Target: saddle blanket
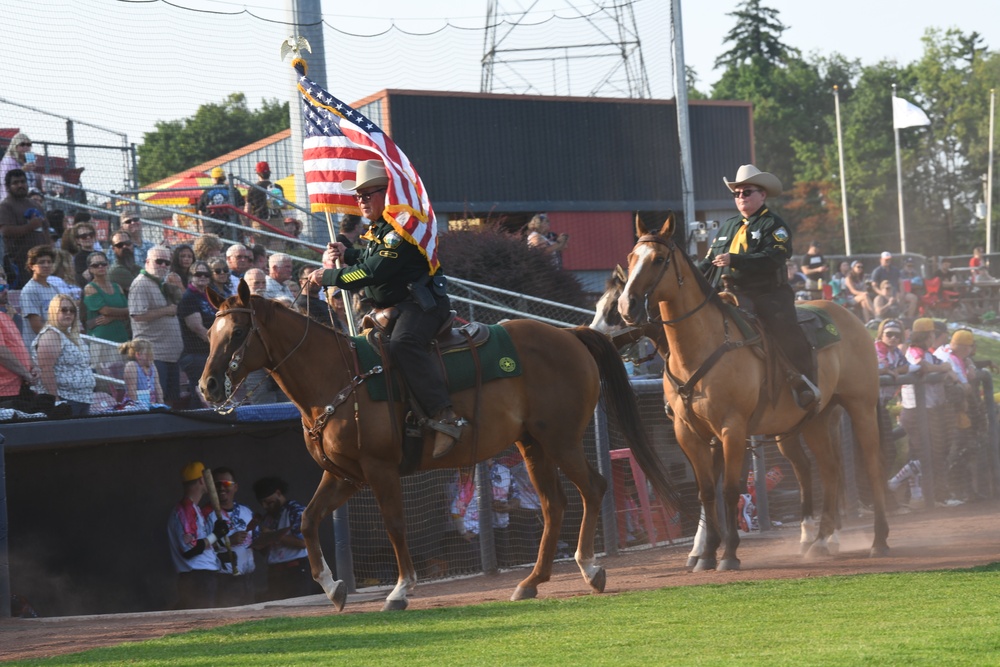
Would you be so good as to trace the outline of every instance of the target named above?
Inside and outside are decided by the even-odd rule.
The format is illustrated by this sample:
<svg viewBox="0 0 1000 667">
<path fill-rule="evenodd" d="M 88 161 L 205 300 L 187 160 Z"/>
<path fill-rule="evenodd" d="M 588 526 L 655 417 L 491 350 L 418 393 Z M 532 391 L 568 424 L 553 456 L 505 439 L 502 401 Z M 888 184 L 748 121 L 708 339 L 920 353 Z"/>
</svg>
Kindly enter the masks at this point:
<svg viewBox="0 0 1000 667">
<path fill-rule="evenodd" d="M 824 309 L 808 305 L 797 305 L 796 310 L 798 323 L 815 349 L 819 350 L 840 341 L 841 337 L 837 327 Z"/>
<path fill-rule="evenodd" d="M 482 373 L 482 382 L 521 376 L 521 366 L 518 354 L 507 331 L 501 325 L 489 325 L 490 335 L 488 340 L 476 348 Z M 474 387 L 476 382 L 476 371 L 471 352 L 467 347 L 446 350 L 442 355 L 449 393 L 455 392 Z M 356 347 L 361 371 L 365 373 L 377 365 L 384 365 L 378 350 L 372 347 L 363 335 L 351 338 Z M 388 401 L 388 395 L 384 373 L 369 377 L 364 383 L 368 390 L 370 399 L 376 401 Z M 392 375 L 392 393 L 397 399 L 402 396 L 397 372 Z"/>
</svg>

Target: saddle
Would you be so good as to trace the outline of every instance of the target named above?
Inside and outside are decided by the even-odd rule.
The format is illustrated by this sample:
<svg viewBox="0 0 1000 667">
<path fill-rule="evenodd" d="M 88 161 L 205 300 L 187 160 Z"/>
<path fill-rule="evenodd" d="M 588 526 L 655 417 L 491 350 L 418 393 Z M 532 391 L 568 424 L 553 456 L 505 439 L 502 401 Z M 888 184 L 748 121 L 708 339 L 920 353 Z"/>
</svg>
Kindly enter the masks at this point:
<svg viewBox="0 0 1000 667">
<path fill-rule="evenodd" d="M 472 322 L 456 327 L 457 311 L 451 310 L 448 316 L 436 333 L 432 343 L 440 353 L 472 347 L 480 347 L 490 339 L 490 329 L 482 323 Z M 400 311 L 394 306 L 372 309 L 362 320 L 362 328 L 369 343 L 376 349 L 389 338 Z"/>
</svg>

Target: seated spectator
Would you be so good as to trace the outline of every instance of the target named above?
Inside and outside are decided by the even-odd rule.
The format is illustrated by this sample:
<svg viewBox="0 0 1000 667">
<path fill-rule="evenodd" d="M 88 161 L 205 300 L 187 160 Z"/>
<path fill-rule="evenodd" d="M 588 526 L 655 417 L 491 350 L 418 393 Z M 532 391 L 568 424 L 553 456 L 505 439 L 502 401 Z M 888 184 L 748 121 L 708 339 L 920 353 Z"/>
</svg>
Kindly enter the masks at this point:
<svg viewBox="0 0 1000 667">
<path fill-rule="evenodd" d="M 39 369 L 40 383 L 45 392 L 69 403 L 72 417 L 83 416 L 89 413 L 96 381 L 91 368 L 90 356 L 87 347 L 80 339 L 80 324 L 75 303 L 68 295 L 56 294 L 49 303 L 47 323 L 32 343 L 32 355 Z"/>
<path fill-rule="evenodd" d="M 284 282 L 284 286 L 288 291 L 291 296 L 292 305 L 301 293 L 301 286 L 295 279 L 290 279 Z"/>
<path fill-rule="evenodd" d="M 873 306 L 874 314 L 876 319 L 897 318 L 903 315 L 903 310 L 895 291 L 888 280 L 883 280 L 877 285 L 873 286 L 875 294 L 873 301 Z"/>
<path fill-rule="evenodd" d="M 915 260 L 911 257 L 907 257 L 904 262 L 904 265 L 900 273 L 902 281 L 912 281 L 913 279 L 922 277 L 918 269 L 917 268 Z"/>
<path fill-rule="evenodd" d="M 227 265 L 230 271 L 231 292 L 235 294 L 239 286 L 239 282 L 249 268 L 254 268 L 252 263 L 254 258 L 252 253 L 246 246 L 236 243 L 227 248 L 225 253 Z"/>
<path fill-rule="evenodd" d="M 198 382 L 204 370 L 210 348 L 208 332 L 214 322 L 216 310 L 208 301 L 207 294 L 212 275 L 208 262 L 196 261 L 191 267 L 191 281 L 178 306 L 178 317 L 180 321 L 183 341 L 183 352 L 179 363 L 189 381 L 189 394 L 192 398 L 198 396 L 203 407 L 208 405 L 201 396 Z"/>
<path fill-rule="evenodd" d="M 962 283 L 955 272 L 952 269 L 952 263 L 950 259 L 946 257 L 941 257 L 938 262 L 938 268 L 932 275 L 933 278 L 940 278 L 940 283 L 941 289 L 945 289 L 953 291 L 958 290 Z"/>
<path fill-rule="evenodd" d="M 261 269 L 253 268 L 247 271 L 244 276 L 244 280 L 246 281 L 251 293 L 261 296 L 265 296 L 267 287 L 266 278 L 266 274 Z"/>
<path fill-rule="evenodd" d="M 212 278 L 209 287 L 222 297 L 227 298 L 235 294 L 231 280 L 231 273 L 225 260 L 220 257 L 216 257 L 208 261 L 208 265 L 212 273 Z"/>
<path fill-rule="evenodd" d="M 190 245 L 184 244 L 180 244 L 174 248 L 171 263 L 171 271 L 179 276 L 181 285 L 186 288 L 190 282 L 190 268 L 195 259 L 194 251 Z"/>
<path fill-rule="evenodd" d="M 984 248 L 981 246 L 976 246 L 973 250 L 973 254 L 969 261 L 969 267 L 972 269 L 985 268 L 984 257 Z"/>
<path fill-rule="evenodd" d="M 273 253 L 268 259 L 268 274 L 266 280 L 267 286 L 264 296 L 273 299 L 280 297 L 285 297 L 294 301 L 294 297 L 284 283 L 292 278 L 293 266 L 292 257 L 285 253 Z"/>
<path fill-rule="evenodd" d="M 872 287 L 881 285 L 883 281 L 888 281 L 892 289 L 895 298 L 907 318 L 914 318 L 920 301 L 915 294 L 903 291 L 901 272 L 893 263 L 893 256 L 889 251 L 883 251 L 880 256 L 880 264 L 873 272 L 871 276 Z"/>
<path fill-rule="evenodd" d="M 154 353 L 152 343 L 144 338 L 135 338 L 119 345 L 119 352 L 128 359 L 124 369 L 125 395 L 124 400 L 129 401 L 143 409 L 148 409 L 153 404 L 164 404 L 164 397 L 156 367 L 154 363 Z"/>
<path fill-rule="evenodd" d="M 197 260 L 206 261 L 222 255 L 223 247 L 219 237 L 213 234 L 206 233 L 199 237 L 194 242 L 193 249 L 194 255 Z"/>
<path fill-rule="evenodd" d="M 844 285 L 850 295 L 849 299 L 852 304 L 861 311 L 861 318 L 865 323 L 874 318 L 874 313 L 868 290 L 869 286 L 869 282 L 865 273 L 863 264 L 860 260 L 856 260 L 851 263 L 851 270 L 847 275 L 844 281 Z"/>
<path fill-rule="evenodd" d="M 851 269 L 851 265 L 849 261 L 845 260 L 840 263 L 837 271 L 830 277 L 831 293 L 831 297 L 834 302 L 846 307 L 850 307 L 853 302 L 853 298 L 850 292 L 844 284 Z"/>
<path fill-rule="evenodd" d="M 106 255 L 102 252 L 92 252 L 88 257 L 88 269 L 94 279 L 84 287 L 83 294 L 83 319 L 88 335 L 120 343 L 127 341 L 130 337 L 128 303 L 127 297 L 122 291 L 119 285 L 108 279 L 109 263 Z"/>
<path fill-rule="evenodd" d="M 47 320 L 49 303 L 61 292 L 49 282 L 55 259 L 55 251 L 48 245 L 31 247 L 27 255 L 27 268 L 31 273 L 31 278 L 21 291 L 20 298 L 20 307 L 23 319 L 23 334 L 25 345 L 30 348 L 35 337 L 44 327 Z"/>
</svg>

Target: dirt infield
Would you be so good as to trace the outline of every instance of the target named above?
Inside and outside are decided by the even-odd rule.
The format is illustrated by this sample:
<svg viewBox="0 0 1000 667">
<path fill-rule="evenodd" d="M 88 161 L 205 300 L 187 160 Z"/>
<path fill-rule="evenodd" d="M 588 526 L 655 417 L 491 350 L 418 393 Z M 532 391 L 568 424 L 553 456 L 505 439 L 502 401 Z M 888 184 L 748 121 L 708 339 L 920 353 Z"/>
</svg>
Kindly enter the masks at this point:
<svg viewBox="0 0 1000 667">
<path fill-rule="evenodd" d="M 606 594 L 674 586 L 770 579 L 960 568 L 987 564 L 1000 560 L 1000 502 L 991 501 L 890 517 L 890 556 L 880 559 L 867 558 L 872 536 L 870 521 L 858 520 L 844 530 L 840 556 L 807 562 L 798 557 L 798 531 L 787 528 L 745 538 L 740 551 L 743 569 L 737 572 L 689 574 L 684 568 L 687 548 L 672 547 L 634 551 L 602 560 L 608 571 Z M 322 595 L 293 601 L 222 610 L 170 612 L 39 619 L 11 619 L 0 621 L 0 660 L 7 661 L 56 655 L 244 621 L 279 616 L 315 616 L 335 613 Z M 410 609 L 425 609 L 506 600 L 526 571 L 517 569 L 494 576 L 422 583 L 411 600 Z M 540 598 L 566 598 L 590 593 L 573 562 L 556 563 L 553 580 L 539 589 Z M 349 597 L 345 613 L 379 612 L 387 591 L 365 592 Z"/>
</svg>

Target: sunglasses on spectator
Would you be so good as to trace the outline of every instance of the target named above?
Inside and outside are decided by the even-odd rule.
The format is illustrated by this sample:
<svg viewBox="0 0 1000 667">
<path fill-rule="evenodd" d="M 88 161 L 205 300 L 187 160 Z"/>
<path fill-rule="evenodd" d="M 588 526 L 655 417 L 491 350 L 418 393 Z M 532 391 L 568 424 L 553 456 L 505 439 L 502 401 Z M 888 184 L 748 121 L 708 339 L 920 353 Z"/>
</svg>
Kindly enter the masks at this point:
<svg viewBox="0 0 1000 667">
<path fill-rule="evenodd" d="M 208 278 L 212 275 L 211 274 L 207 272 L 195 272 L 191 275 L 196 278 Z"/>
<path fill-rule="evenodd" d="M 130 224 L 140 222 L 138 218 L 131 218 L 121 221 L 121 224 Z"/>
<path fill-rule="evenodd" d="M 99 268 L 106 267 L 108 266 L 108 262 L 98 262 L 88 265 L 92 268 Z"/>
<path fill-rule="evenodd" d="M 234 255 L 235 259 L 239 260 L 252 261 L 253 257 L 250 255 Z"/>
<path fill-rule="evenodd" d="M 130 242 L 119 242 L 114 244 L 114 248 L 121 249 L 128 247 L 132 247 L 133 244 Z"/>
<path fill-rule="evenodd" d="M 213 272 L 214 273 L 218 275 L 223 274 L 228 274 L 231 272 L 227 269 L 214 269 Z"/>
<path fill-rule="evenodd" d="M 95 233 L 91 232 L 87 233 L 83 233 L 79 234 L 74 238 L 81 239 L 86 239 L 93 238 L 95 237 Z"/>
<path fill-rule="evenodd" d="M 169 266 L 171 263 L 171 259 L 166 259 L 160 258 L 154 260 L 155 264 L 161 266 Z"/>
<path fill-rule="evenodd" d="M 367 193 L 356 193 L 354 196 L 357 201 L 364 202 L 366 203 L 371 201 L 372 197 L 376 194 L 383 192 L 385 192 L 387 188 L 383 187 L 372 191 Z"/>
<path fill-rule="evenodd" d="M 76 308 L 64 306 L 59 309 L 60 314 L 76 314 Z"/>
<path fill-rule="evenodd" d="M 733 191 L 734 198 L 746 198 L 751 196 L 759 192 L 763 192 L 761 190 L 753 189 L 745 189 Z"/>
<path fill-rule="evenodd" d="M 898 338 L 901 336 L 900 332 L 892 331 L 885 331 L 884 334 L 887 337 L 891 337 Z"/>
</svg>

